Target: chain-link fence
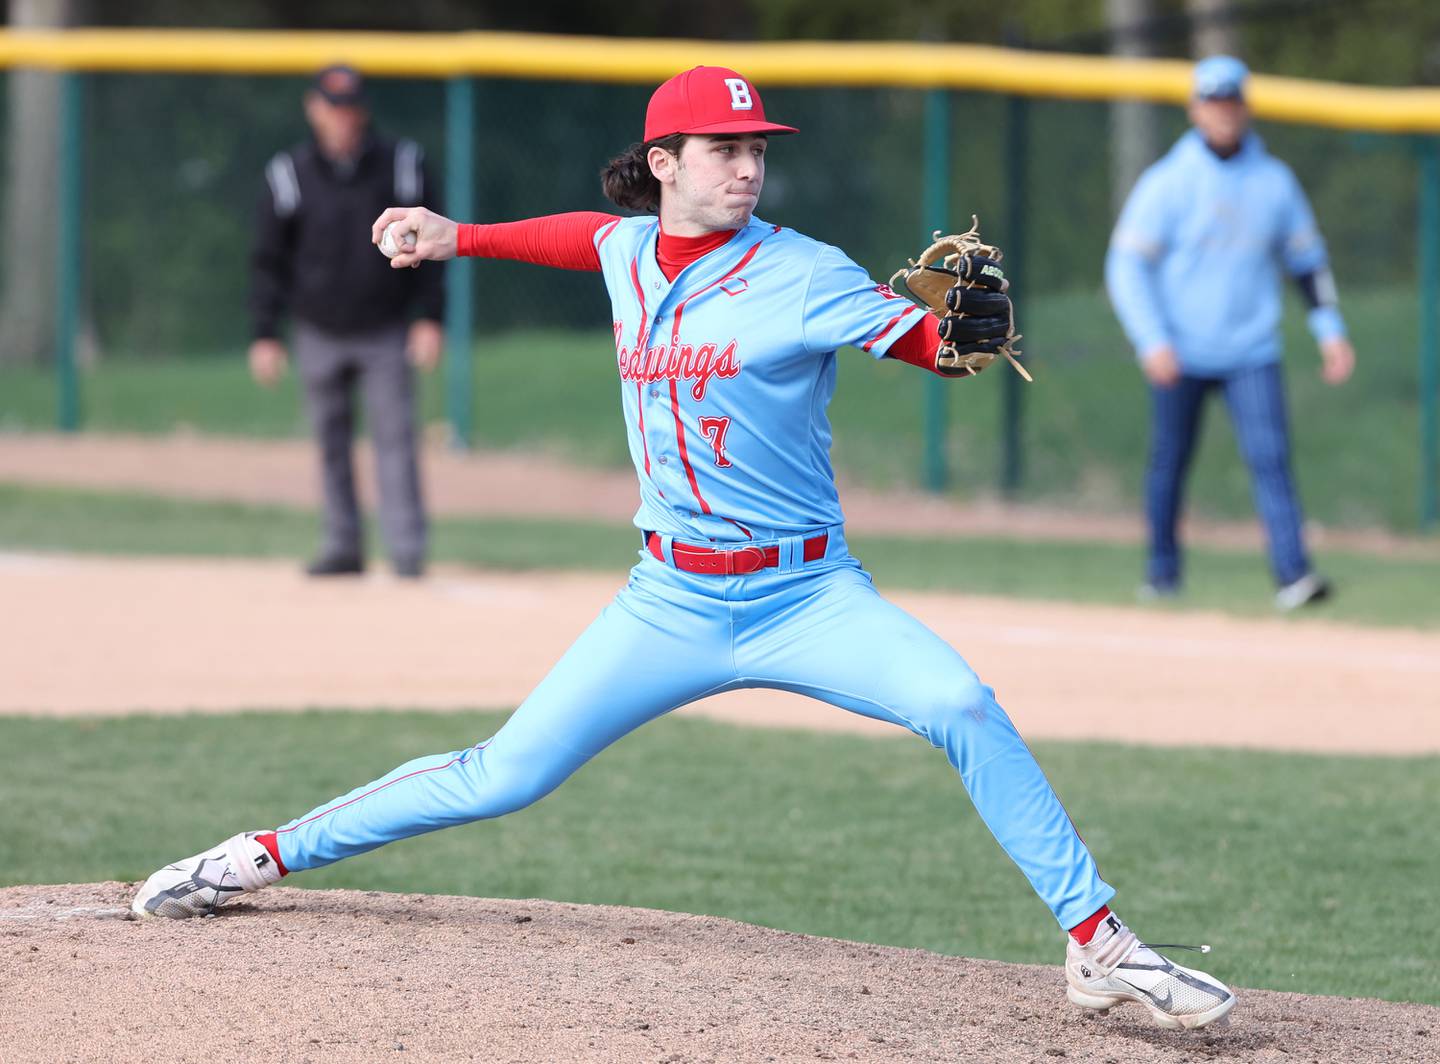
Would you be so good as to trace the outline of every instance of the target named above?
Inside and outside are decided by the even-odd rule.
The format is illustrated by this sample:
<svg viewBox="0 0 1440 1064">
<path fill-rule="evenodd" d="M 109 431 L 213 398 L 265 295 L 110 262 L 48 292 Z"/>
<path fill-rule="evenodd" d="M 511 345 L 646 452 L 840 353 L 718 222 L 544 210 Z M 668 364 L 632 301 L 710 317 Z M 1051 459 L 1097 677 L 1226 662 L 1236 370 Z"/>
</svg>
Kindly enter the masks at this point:
<svg viewBox="0 0 1440 1064">
<path fill-rule="evenodd" d="M 946 218 L 923 218 L 926 92 L 915 89 L 777 88 L 765 92 L 767 110 L 803 132 L 772 144 L 760 216 L 840 246 L 882 280 L 938 225 L 965 227 L 972 212 L 1014 261 L 1021 329 L 1039 383 L 1023 391 L 1021 496 L 1103 507 L 1134 499 L 1143 455 L 1147 411 L 1143 387 L 1102 291 L 1102 262 L 1114 216 L 1112 104 L 950 93 Z M 249 337 L 246 303 L 253 214 L 267 158 L 306 135 L 301 109 L 305 77 L 93 73 L 80 75 L 83 140 L 81 331 L 88 426 L 164 430 L 166 403 L 198 431 L 302 431 L 299 416 L 237 421 L 235 412 L 282 400 L 240 394 L 239 360 Z M 1300 477 L 1312 514 L 1327 520 L 1414 528 L 1420 520 L 1417 155 L 1410 138 L 1261 123 L 1269 149 L 1290 163 L 1310 194 L 1327 240 L 1361 362 L 1354 384 L 1338 391 L 1319 387 L 1298 303 L 1289 308 L 1287 331 Z M 497 412 L 549 402 L 557 373 L 595 376 L 594 403 L 613 421 L 607 299 L 596 277 L 517 264 L 481 262 L 473 270 L 477 434 L 483 444 L 553 444 L 590 460 L 624 460 L 620 448 L 562 439 L 575 419 L 553 418 L 554 440 L 503 437 L 512 421 Z M 575 209 L 610 209 L 599 190 L 599 167 L 639 136 L 648 86 L 475 79 L 474 220 L 502 220 Z M 858 355 L 847 359 L 837 406 L 837 462 L 856 477 L 878 483 L 919 483 L 930 437 L 921 422 L 923 375 L 901 367 L 874 368 Z M 945 398 L 954 425 L 945 442 L 955 492 L 993 491 L 1003 462 L 1004 415 L 998 374 L 953 386 Z M 446 172 L 444 81 L 372 78 L 369 91 L 378 130 L 419 140 L 438 175 Z M 0 357 L 0 427 L 40 430 L 54 426 L 48 367 Z M 1245 478 L 1227 434 L 1212 427 L 1195 490 L 1199 508 L 1222 515 L 1250 512 Z M 160 382 L 171 368 L 177 392 L 146 397 L 147 411 L 131 416 L 114 390 L 129 372 Z M 1156 106 L 1154 152 L 1165 151 L 1186 126 L 1180 108 Z M 525 364 L 522 353 L 556 346 L 583 349 L 568 366 Z M 205 389 L 210 372 L 234 400 L 187 408 L 184 391 Z M 0 257 L 0 285 L 36 268 L 24 248 Z M 0 154 L 17 150 L 13 136 L 0 139 Z M 429 414 L 442 408 L 430 385 Z"/>
</svg>

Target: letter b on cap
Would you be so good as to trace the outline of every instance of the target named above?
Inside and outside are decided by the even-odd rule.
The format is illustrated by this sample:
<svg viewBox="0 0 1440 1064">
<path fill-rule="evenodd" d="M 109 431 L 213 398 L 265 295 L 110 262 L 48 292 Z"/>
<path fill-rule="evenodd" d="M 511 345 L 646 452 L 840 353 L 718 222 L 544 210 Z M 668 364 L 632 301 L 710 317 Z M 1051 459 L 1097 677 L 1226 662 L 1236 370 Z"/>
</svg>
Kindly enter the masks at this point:
<svg viewBox="0 0 1440 1064">
<path fill-rule="evenodd" d="M 749 86 L 742 78 L 728 78 L 723 80 L 730 93 L 732 104 L 732 110 L 749 110 L 753 108 L 753 100 Z"/>
</svg>

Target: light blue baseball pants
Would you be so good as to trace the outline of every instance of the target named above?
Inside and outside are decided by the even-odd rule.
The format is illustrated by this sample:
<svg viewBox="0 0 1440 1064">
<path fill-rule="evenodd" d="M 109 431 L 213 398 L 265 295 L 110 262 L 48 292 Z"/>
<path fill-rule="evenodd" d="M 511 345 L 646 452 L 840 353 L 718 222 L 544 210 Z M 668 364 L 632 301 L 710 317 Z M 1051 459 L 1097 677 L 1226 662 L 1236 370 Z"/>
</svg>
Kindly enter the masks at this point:
<svg viewBox="0 0 1440 1064">
<path fill-rule="evenodd" d="M 835 531 L 828 558 L 801 564 L 797 540 L 782 543 L 782 567 L 752 575 L 727 577 L 684 573 L 644 555 L 625 586 L 493 737 L 468 749 L 419 758 L 277 829 L 281 860 L 291 872 L 314 868 L 414 835 L 509 813 L 536 802 L 613 741 L 671 710 L 719 692 L 754 687 L 797 691 L 853 712 L 906 727 L 945 752 L 990 831 L 1066 929 L 1090 917 L 1113 895 L 1031 753 L 1000 706 L 959 654 L 915 619 L 881 597 Z"/>
</svg>

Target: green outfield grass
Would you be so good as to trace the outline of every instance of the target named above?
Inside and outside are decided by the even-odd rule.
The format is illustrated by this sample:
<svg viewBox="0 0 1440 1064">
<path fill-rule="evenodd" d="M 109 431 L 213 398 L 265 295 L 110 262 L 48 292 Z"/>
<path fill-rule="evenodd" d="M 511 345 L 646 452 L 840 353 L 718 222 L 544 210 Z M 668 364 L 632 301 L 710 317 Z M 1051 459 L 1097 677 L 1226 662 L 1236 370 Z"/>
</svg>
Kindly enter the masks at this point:
<svg viewBox="0 0 1440 1064">
<path fill-rule="evenodd" d="M 317 543 L 318 518 L 305 510 L 78 491 L 27 488 L 0 484 L 0 548 L 131 554 L 304 557 Z M 1139 546 L 1081 542 L 1020 542 L 981 537 L 905 538 L 861 535 L 853 538 L 852 549 L 882 586 L 1100 603 L 1131 604 L 1143 564 Z M 634 561 L 639 535 L 629 526 L 558 521 L 448 518 L 434 522 L 434 555 L 437 560 L 506 569 L 586 569 L 622 571 Z M 1336 601 L 1293 618 L 1298 624 L 1320 617 L 1369 624 L 1440 627 L 1440 560 L 1395 559 L 1326 551 L 1317 561 L 1340 587 Z M 1189 554 L 1189 589 L 1184 598 L 1156 609 L 1213 609 L 1242 615 L 1273 614 L 1267 568 L 1259 554 L 1196 549 Z"/>
<path fill-rule="evenodd" d="M 1052 919 L 986 832 L 942 755 L 921 741 L 754 730 L 672 718 L 625 738 L 542 803 L 509 817 L 412 840 L 294 880 L 297 885 L 612 903 L 720 915 L 795 931 L 1018 961 L 1057 963 L 1063 941 Z M 1142 933 L 1159 940 L 1213 944 L 1205 967 L 1238 985 L 1440 1003 L 1440 935 L 1432 914 L 1440 857 L 1433 845 L 1440 758 L 1345 758 L 1041 743 L 1035 751 L 1120 896 L 1116 906 Z M 239 829 L 279 824 L 418 755 L 461 748 L 494 732 L 501 714 L 307 713 L 79 721 L 0 719 L 0 884 L 140 878 Z"/>
<path fill-rule="evenodd" d="M 1297 467 L 1307 511 L 1325 523 L 1416 528 L 1419 470 L 1418 381 L 1413 300 L 1405 293 L 1347 293 L 1346 310 L 1360 350 L 1360 370 L 1345 389 L 1327 388 L 1317 379 L 1318 358 L 1294 306 L 1285 319 Z M 1096 508 L 1134 504 L 1141 476 L 1147 431 L 1147 393 L 1105 301 L 1098 291 L 1036 296 L 1023 305 L 1024 346 L 1038 382 L 1024 389 L 1025 496 Z M 476 343 L 474 398 L 476 442 L 485 447 L 538 448 L 590 465 L 623 466 L 629 461 L 618 406 L 612 340 L 605 330 L 590 332 L 524 332 L 485 338 Z M 161 360 L 114 356 L 83 375 L 87 425 L 97 430 L 160 433 L 181 427 L 219 434 L 273 436 L 303 433 L 303 418 L 293 375 L 274 393 L 253 386 L 238 355 Z M 861 482 L 878 487 L 916 484 L 923 468 L 922 397 L 931 375 L 847 350 L 840 355 L 840 381 L 833 407 L 835 466 Z M 951 429 L 948 452 L 955 493 L 966 497 L 994 491 L 1000 459 L 1003 366 L 973 381 L 945 382 Z M 1221 517 L 1251 513 L 1248 478 L 1237 456 L 1221 403 L 1215 402 L 1197 462 L 1192 495 L 1197 512 Z M 55 403 L 53 378 L 41 370 L 0 368 L 0 430 L 53 427 Z M 433 376 L 422 387 L 423 416 L 433 423 L 443 417 L 441 379 Z"/>
</svg>

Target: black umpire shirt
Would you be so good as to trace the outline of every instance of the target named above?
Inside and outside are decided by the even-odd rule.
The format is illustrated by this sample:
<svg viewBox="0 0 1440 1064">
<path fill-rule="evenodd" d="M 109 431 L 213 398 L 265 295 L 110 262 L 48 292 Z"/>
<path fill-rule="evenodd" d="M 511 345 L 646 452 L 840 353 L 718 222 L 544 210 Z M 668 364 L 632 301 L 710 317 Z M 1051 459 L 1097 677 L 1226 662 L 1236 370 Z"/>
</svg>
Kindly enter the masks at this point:
<svg viewBox="0 0 1440 1064">
<path fill-rule="evenodd" d="M 418 145 L 410 140 L 389 141 L 367 132 L 360 155 L 351 167 L 337 166 L 324 156 L 314 139 L 274 156 L 267 166 L 257 214 L 257 237 L 252 257 L 251 308 L 255 339 L 279 337 L 281 319 L 287 311 L 315 326 L 336 334 L 355 334 L 408 319 L 413 308 L 419 318 L 442 320 L 445 307 L 440 265 L 429 261 L 412 270 L 394 270 L 370 241 L 371 224 L 387 206 L 423 205 L 439 212 L 439 190 L 431 178 Z"/>
</svg>

